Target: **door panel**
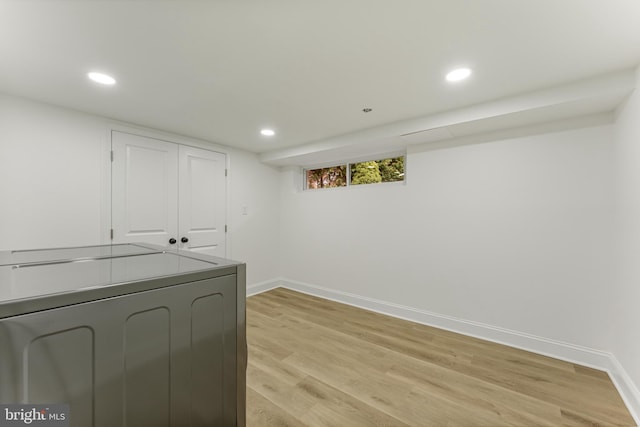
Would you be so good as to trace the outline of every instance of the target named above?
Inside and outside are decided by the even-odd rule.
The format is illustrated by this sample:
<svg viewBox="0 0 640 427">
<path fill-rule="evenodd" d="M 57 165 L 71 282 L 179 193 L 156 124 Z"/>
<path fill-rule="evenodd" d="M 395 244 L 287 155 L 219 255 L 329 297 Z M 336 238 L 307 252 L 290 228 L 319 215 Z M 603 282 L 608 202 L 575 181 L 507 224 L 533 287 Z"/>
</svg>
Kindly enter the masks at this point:
<svg viewBox="0 0 640 427">
<path fill-rule="evenodd" d="M 114 153 L 112 169 L 112 224 L 114 232 L 113 243 L 144 242 L 161 245 L 167 245 L 170 238 L 177 238 L 177 215 L 176 202 L 178 195 L 178 168 L 177 159 L 178 145 L 150 138 L 113 131 L 112 136 L 112 148 Z"/>
<path fill-rule="evenodd" d="M 189 250 L 209 255 L 226 257 L 226 154 L 219 153 L 118 131 L 112 131 L 112 149 L 114 153 L 112 168 L 112 213 L 113 243 L 124 243 L 143 242 Z M 170 238 L 176 238 L 177 244 L 169 244 Z M 189 240 L 182 242 L 182 238 Z"/>
<path fill-rule="evenodd" d="M 186 146 L 180 146 L 179 154 L 180 158 L 179 218 L 180 238 L 185 237 L 189 239 L 187 243 L 180 243 L 182 248 L 209 255 L 225 257 L 226 253 L 226 235 L 225 231 L 226 217 L 226 180 L 225 176 L 226 156 L 223 154 Z"/>
</svg>

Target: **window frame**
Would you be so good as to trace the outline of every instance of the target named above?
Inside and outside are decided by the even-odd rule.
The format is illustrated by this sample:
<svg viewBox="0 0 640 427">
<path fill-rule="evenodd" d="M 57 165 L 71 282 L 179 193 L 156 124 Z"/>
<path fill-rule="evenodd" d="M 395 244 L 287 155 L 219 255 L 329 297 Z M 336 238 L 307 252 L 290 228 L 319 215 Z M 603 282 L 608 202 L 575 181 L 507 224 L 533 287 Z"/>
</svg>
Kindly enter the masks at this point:
<svg viewBox="0 0 640 427">
<path fill-rule="evenodd" d="M 406 185 L 407 179 L 407 156 L 406 152 L 396 152 L 374 156 L 360 157 L 338 162 L 325 163 L 302 167 L 303 186 L 302 188 L 303 192 L 321 190 L 329 190 L 344 189 L 356 187 L 364 187 L 369 188 L 373 184 L 378 184 Z M 374 161 L 378 162 L 384 160 L 397 158 L 402 156 L 404 168 L 402 180 L 363 184 L 351 184 L 351 165 L 370 161 Z M 346 184 L 343 186 L 319 188 L 310 188 L 308 185 L 308 171 L 314 170 L 332 168 L 341 166 L 346 166 Z"/>
</svg>

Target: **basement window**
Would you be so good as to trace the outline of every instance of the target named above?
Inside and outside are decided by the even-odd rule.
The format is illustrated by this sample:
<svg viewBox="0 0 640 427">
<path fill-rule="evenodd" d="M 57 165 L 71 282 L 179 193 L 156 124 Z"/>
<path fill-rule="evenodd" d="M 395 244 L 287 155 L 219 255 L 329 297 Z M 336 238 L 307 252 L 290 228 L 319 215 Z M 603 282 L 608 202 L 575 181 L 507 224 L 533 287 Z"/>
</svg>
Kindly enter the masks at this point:
<svg viewBox="0 0 640 427">
<path fill-rule="evenodd" d="M 339 165 L 330 167 L 314 169 L 309 169 L 305 171 L 306 179 L 306 189 L 332 188 L 339 187 L 343 187 L 347 186 L 347 165 Z"/>
<path fill-rule="evenodd" d="M 323 188 L 331 188 L 352 186 L 357 185 L 393 182 L 403 182 L 405 179 L 405 156 L 387 158 L 376 160 L 371 160 L 359 162 L 313 169 L 305 169 L 305 190 L 313 190 Z"/>
</svg>

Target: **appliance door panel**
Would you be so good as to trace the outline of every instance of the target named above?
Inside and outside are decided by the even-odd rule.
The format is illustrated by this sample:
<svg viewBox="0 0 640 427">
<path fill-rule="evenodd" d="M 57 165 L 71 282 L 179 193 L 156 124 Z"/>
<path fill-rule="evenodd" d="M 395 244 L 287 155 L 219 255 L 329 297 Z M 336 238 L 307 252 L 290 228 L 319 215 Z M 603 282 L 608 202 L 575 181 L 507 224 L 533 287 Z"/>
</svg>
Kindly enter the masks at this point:
<svg viewBox="0 0 640 427">
<path fill-rule="evenodd" d="M 71 413 L 70 426 L 152 426 L 209 425 L 232 426 L 236 424 L 236 275 L 230 275 L 200 281 L 8 318 L 0 320 L 0 403 L 69 403 Z"/>
</svg>

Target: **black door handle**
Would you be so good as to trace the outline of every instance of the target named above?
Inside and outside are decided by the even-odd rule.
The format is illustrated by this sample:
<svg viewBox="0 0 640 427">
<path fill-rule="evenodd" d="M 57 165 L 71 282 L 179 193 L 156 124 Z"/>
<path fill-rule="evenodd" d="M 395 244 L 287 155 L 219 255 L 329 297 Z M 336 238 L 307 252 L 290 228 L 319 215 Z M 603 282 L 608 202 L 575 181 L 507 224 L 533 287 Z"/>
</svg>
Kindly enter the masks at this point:
<svg viewBox="0 0 640 427">
<path fill-rule="evenodd" d="M 190 240 L 186 237 L 182 237 L 181 240 L 182 243 L 186 243 Z"/>
<path fill-rule="evenodd" d="M 170 238 L 169 241 L 170 244 L 174 244 L 178 241 L 174 238 Z"/>
</svg>

